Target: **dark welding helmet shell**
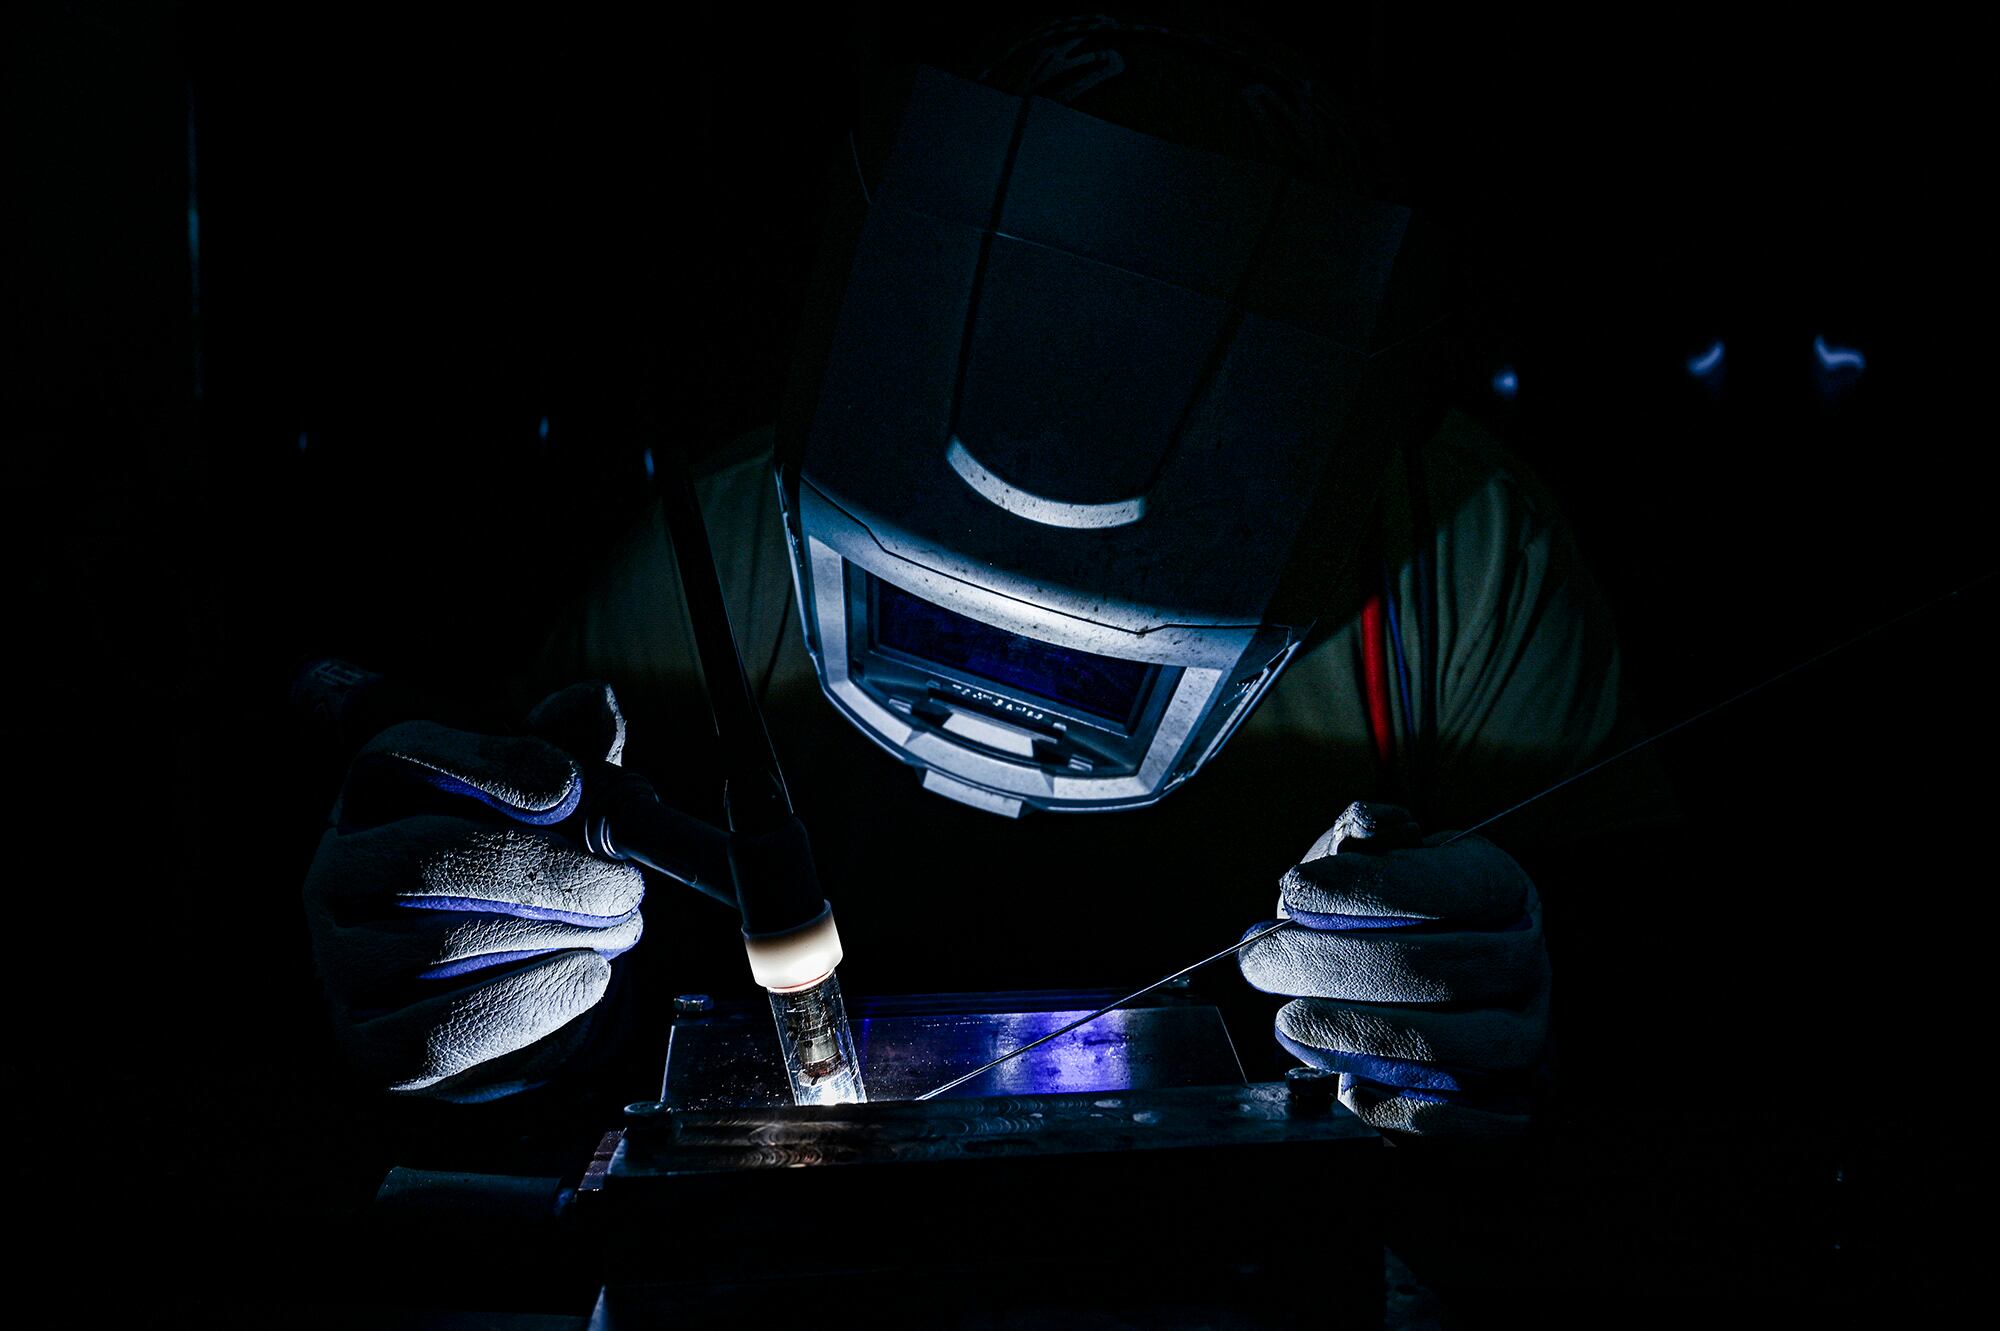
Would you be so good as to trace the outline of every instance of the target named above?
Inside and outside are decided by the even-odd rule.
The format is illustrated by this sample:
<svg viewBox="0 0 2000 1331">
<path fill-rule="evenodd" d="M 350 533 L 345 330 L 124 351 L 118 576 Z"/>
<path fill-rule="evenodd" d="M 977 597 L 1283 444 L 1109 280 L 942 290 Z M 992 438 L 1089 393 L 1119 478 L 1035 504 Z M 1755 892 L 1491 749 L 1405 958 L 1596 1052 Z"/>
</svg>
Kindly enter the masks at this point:
<svg viewBox="0 0 2000 1331">
<path fill-rule="evenodd" d="M 1211 757 L 1325 613 L 1364 533 L 1387 457 L 1416 412 L 1425 334 L 1439 318 L 1434 265 L 1409 210 L 1296 179 L 1275 164 L 1229 158 L 1152 137 L 1056 103 L 918 70 L 873 180 L 856 175 L 858 203 L 838 228 L 780 428 L 780 483 L 806 635 L 828 696 L 866 732 L 924 772 L 931 788 L 1000 811 L 1115 808 L 1152 802 Z"/>
</svg>

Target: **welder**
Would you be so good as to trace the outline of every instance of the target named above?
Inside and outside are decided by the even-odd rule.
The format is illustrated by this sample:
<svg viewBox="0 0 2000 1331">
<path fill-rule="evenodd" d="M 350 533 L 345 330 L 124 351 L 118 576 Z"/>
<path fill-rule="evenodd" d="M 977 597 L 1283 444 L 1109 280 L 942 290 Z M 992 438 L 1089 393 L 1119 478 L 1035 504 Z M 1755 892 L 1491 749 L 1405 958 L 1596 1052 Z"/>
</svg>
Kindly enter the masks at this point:
<svg viewBox="0 0 2000 1331">
<path fill-rule="evenodd" d="M 1241 950 L 1248 983 L 1280 997 L 1275 1037 L 1297 1059 L 1339 1071 L 1341 1102 L 1380 1129 L 1445 1136 L 1508 1135 L 1527 1123 L 1548 1034 L 1549 972 L 1537 886 L 1508 850 L 1566 830 L 1525 816 L 1494 839 L 1445 837 L 1603 755 L 1623 730 L 1618 650 L 1608 614 L 1548 496 L 1438 389 L 1449 263 L 1421 215 L 1390 201 L 1334 101 L 1271 54 L 1198 34 L 1098 18 L 1051 24 L 973 68 L 913 73 L 878 126 L 860 127 L 777 426 L 721 451 L 698 486 L 736 630 L 828 882 L 839 886 L 848 948 L 935 958 L 935 988 L 1015 987 L 1029 973 L 1085 984 L 1142 976 L 1218 946 L 1277 909 L 1297 924 Z M 634 530 L 550 634 L 526 734 L 495 738 L 431 725 L 385 732 L 358 761 L 305 887 L 318 955 L 343 1043 L 366 1081 L 394 1094 L 458 1101 L 502 1098 L 549 1080 L 594 1039 L 611 979 L 641 938 L 642 877 L 554 835 L 591 763 L 619 761 L 630 723 L 660 753 L 699 752 L 701 679 L 669 538 L 658 518 Z M 512 558 L 563 536 L 524 531 Z"/>
</svg>

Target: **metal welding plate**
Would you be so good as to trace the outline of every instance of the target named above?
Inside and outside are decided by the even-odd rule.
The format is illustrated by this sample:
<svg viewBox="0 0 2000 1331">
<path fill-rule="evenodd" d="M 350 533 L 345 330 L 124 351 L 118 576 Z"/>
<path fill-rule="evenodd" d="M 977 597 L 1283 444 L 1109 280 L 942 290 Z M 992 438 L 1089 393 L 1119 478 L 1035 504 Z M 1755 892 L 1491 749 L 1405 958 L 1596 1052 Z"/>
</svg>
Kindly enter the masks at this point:
<svg viewBox="0 0 2000 1331">
<path fill-rule="evenodd" d="M 1089 1093 L 1176 1087 L 1243 1084 L 1244 1075 L 1218 1009 L 1186 1000 L 1117 1010 L 960 1086 L 943 1098 Z M 869 1001 L 849 1009 L 870 1102 L 907 1100 L 1061 1027 L 1118 996 L 1108 993 L 946 995 Z M 661 1101 L 674 1109 L 772 1108 L 792 1104 L 769 1007 L 757 1003 L 677 1020 L 671 1033 Z"/>
<path fill-rule="evenodd" d="M 1381 1137 L 1339 1105 L 1299 1101 L 1283 1082 L 809 1106 L 694 1109 L 635 1104 L 601 1171 L 578 1188 L 577 1225 L 620 1294 L 618 1325 L 700 1329 L 814 1322 L 905 1331 L 1090 1331 L 1167 1327 L 1225 1331 L 1382 1325 L 1381 1218 L 1388 1160 Z M 1310 1272 L 1300 1275 L 1298 1235 L 1303 1200 L 1311 1228 Z"/>
</svg>

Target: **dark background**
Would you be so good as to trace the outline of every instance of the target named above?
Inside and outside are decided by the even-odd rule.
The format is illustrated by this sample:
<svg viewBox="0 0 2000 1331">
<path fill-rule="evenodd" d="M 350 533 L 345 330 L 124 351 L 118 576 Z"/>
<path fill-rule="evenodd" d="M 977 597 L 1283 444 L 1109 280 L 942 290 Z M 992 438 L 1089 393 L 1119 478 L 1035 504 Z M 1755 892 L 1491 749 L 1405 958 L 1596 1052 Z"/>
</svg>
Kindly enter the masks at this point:
<svg viewBox="0 0 2000 1331">
<path fill-rule="evenodd" d="M 147 6 L 106 2 L 20 6 L 6 22 L 0 428 L 8 454 L 4 525 L 15 596 L 2 699 L 18 838 L 20 1037 L 5 1054 L 19 1151 L 70 1141 L 79 1121 L 154 1146 L 113 1229 L 187 1206 L 229 1232 L 311 1224 L 349 1203 L 348 1186 L 301 1175 L 326 1134 L 371 1132 L 323 1106 L 292 1018 L 313 1008 L 296 891 L 328 790 L 285 723 L 284 682 L 301 653 L 330 648 L 420 681 L 501 675 L 536 643 L 550 609 L 642 502 L 638 450 L 658 430 L 703 453 L 773 416 L 823 206 L 826 162 L 872 68 L 957 48 L 1002 5 L 945 21 L 919 5 L 436 18 L 369 4 Z M 1456 230 L 1472 299 L 1459 393 L 1558 492 L 1613 603 L 1646 714 L 1675 720 L 1992 567 L 1985 213 L 1972 206 L 1988 158 L 1958 54 L 1969 38 L 1922 16 L 1650 10 L 1573 20 L 1486 7 L 1354 6 L 1306 24 L 1255 19 L 1393 132 L 1411 195 Z M 1679 1254 L 1596 1267 L 1598 1285 L 1656 1292 L 1680 1263 L 1723 1288 L 1919 1293 L 1950 1283 L 1969 1241 L 1953 1222 L 1984 1127 L 1971 1083 L 1989 915 L 1981 859 L 1993 740 L 1988 589 L 1901 625 L 1662 748 L 1688 818 L 1654 863 L 1550 928 L 1562 976 L 1621 1016 L 1594 1034 L 1630 1054 L 1599 1100 L 1672 1114 L 1612 1133 L 1622 1154 L 1568 1175 L 1579 1199 L 1647 1188 L 1713 1203 L 1717 1223 L 1682 1222 Z M 1776 1237 L 1731 1220 L 1731 1186 L 1784 1193 Z M 1632 1164 L 1652 1131 L 1701 1162 L 1690 1174 Z M 1813 338 L 1866 355 L 1860 373 L 1826 374 Z M 1720 338 L 1719 377 L 1686 365 Z"/>
</svg>

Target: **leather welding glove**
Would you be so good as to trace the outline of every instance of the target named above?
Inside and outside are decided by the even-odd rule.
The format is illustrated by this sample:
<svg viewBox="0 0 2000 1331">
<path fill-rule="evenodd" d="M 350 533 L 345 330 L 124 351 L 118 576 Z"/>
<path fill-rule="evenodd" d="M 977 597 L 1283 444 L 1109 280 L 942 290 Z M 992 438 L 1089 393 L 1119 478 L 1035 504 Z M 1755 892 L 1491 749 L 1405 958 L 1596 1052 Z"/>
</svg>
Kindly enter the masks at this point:
<svg viewBox="0 0 2000 1331">
<path fill-rule="evenodd" d="M 1353 1113 L 1378 1129 L 1456 1137 L 1502 1135 L 1526 1127 L 1528 1094 L 1547 1036 L 1549 970 L 1535 885 L 1512 858 L 1484 838 L 1468 836 L 1446 845 L 1449 833 L 1423 838 L 1409 813 L 1393 806 L 1355 803 L 1282 879 L 1278 914 L 1295 922 L 1239 952 L 1241 973 L 1257 989 L 1294 998 L 1277 1012 L 1276 1037 L 1287 1050 L 1308 1064 L 1339 1071 L 1339 1098 Z"/>
<path fill-rule="evenodd" d="M 594 856 L 549 830 L 577 810 L 584 783 L 576 756 L 620 762 L 625 723 L 609 686 L 585 683 L 549 696 L 530 715 L 528 736 L 493 738 L 420 721 L 394 726 L 371 740 L 354 761 L 304 884 L 305 907 L 337 1037 L 354 1069 L 367 1085 L 391 1092 L 464 1102 L 499 1098 L 543 1081 L 582 1046 L 612 977 L 611 961 L 640 939 L 643 880 L 637 868 Z"/>
</svg>

